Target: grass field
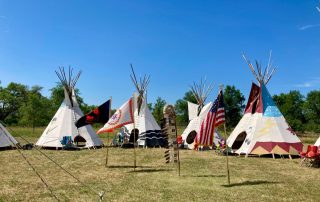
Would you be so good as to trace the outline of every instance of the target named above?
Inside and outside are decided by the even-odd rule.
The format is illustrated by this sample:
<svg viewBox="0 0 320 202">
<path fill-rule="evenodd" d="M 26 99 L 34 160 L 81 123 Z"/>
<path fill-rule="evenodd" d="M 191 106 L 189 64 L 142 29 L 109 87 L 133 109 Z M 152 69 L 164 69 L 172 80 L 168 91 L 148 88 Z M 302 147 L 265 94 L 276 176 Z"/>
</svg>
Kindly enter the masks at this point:
<svg viewBox="0 0 320 202">
<path fill-rule="evenodd" d="M 248 158 L 233 156 L 229 157 L 231 178 L 231 185 L 227 186 L 226 165 L 226 157 L 215 154 L 213 151 L 197 152 L 186 150 L 181 151 L 181 177 L 178 176 L 176 167 L 172 164 L 166 165 L 164 159 L 164 149 L 137 149 L 137 162 L 138 168 L 133 173 L 133 149 L 110 148 L 109 167 L 105 167 L 106 148 L 94 150 L 69 151 L 41 150 L 78 178 L 88 187 L 84 187 L 35 150 L 22 151 L 27 158 L 46 181 L 49 186 L 60 201 L 100 201 L 96 192 L 105 191 L 105 201 L 320 201 L 320 169 L 300 167 L 300 159 L 296 159 Z M 26 162 L 16 150 L 0 151 L 0 201 L 56 201 Z M 35 134 L 31 134 L 32 129 L 14 128 L 18 133 L 23 135 L 34 143 L 44 128 L 37 128 Z M 318 134 L 308 134 L 302 136 L 303 142 L 314 143 Z M 106 142 L 106 136 L 102 136 L 103 141 Z"/>
</svg>

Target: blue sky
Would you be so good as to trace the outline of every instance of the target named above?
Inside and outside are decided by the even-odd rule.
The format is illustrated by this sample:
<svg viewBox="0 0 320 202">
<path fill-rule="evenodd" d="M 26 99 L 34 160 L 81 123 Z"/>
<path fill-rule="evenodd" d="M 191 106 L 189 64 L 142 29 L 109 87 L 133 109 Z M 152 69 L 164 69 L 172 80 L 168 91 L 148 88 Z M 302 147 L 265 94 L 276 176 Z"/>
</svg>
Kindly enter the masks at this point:
<svg viewBox="0 0 320 202">
<path fill-rule="evenodd" d="M 114 109 L 126 101 L 135 90 L 130 79 L 130 62 L 134 65 L 137 75 L 149 74 L 151 78 L 148 93 L 148 101 L 153 102 L 159 96 L 171 103 L 182 97 L 192 83 L 206 77 L 208 81 L 216 82 L 216 86 L 209 99 L 216 97 L 219 84 L 234 85 L 247 97 L 249 93 L 251 82 L 254 78 L 241 56 L 244 51 L 249 58 L 262 60 L 263 65 L 267 63 L 269 51 L 273 51 L 274 65 L 279 68 L 268 86 L 271 95 L 298 89 L 304 94 L 320 87 L 320 14 L 315 7 L 320 4 L 318 0 L 269 0 L 217 1 L 137 0 L 118 1 L 114 0 L 95 1 L 65 0 L 46 1 L 38 0 L 21 1 L 11 0 L 0 0 L 0 79 L 4 87 L 11 81 L 30 85 L 39 85 L 44 87 L 43 93 L 49 96 L 49 89 L 53 87 L 58 80 L 54 72 L 59 66 L 71 66 L 83 72 L 77 86 L 87 103 L 97 105 L 112 96 Z"/>
</svg>

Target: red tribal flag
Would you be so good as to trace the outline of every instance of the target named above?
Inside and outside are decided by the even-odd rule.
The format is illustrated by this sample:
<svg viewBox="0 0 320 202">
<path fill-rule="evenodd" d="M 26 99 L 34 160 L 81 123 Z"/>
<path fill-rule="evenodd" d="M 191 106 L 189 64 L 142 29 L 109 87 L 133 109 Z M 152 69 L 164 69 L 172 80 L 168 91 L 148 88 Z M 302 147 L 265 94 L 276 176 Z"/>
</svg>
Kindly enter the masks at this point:
<svg viewBox="0 0 320 202">
<path fill-rule="evenodd" d="M 217 127 L 220 125 L 225 123 L 225 113 L 222 90 L 221 89 L 217 98 L 214 102 L 211 108 L 206 117 L 201 124 L 201 126 L 198 139 L 198 143 L 199 145 L 208 146 L 212 146 L 213 144 L 215 127 Z"/>
<path fill-rule="evenodd" d="M 130 100 L 125 103 L 118 109 L 104 126 L 104 127 L 98 130 L 97 134 L 99 134 L 107 132 L 112 132 L 114 129 L 119 128 L 125 125 L 130 124 L 134 122 L 133 109 L 133 102 L 131 97 Z"/>
<path fill-rule="evenodd" d="M 90 112 L 78 119 L 75 124 L 77 128 L 79 128 L 86 125 L 96 123 L 102 123 L 104 124 L 108 122 L 110 116 L 111 106 L 111 99 L 94 109 Z"/>
</svg>

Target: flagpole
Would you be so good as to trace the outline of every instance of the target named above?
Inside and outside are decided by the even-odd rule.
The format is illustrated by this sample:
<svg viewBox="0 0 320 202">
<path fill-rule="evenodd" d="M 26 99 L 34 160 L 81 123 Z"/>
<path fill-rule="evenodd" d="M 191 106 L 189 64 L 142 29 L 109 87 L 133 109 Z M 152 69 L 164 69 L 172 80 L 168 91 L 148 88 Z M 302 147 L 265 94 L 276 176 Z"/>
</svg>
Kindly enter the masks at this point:
<svg viewBox="0 0 320 202">
<path fill-rule="evenodd" d="M 109 132 L 107 132 L 107 137 L 108 135 L 107 142 L 107 149 L 106 156 L 105 167 L 108 167 L 108 162 L 109 148 L 109 144 L 108 146 L 109 142 Z"/>
<path fill-rule="evenodd" d="M 225 138 L 226 150 L 227 148 L 226 152 L 227 150 L 226 155 L 226 159 L 227 173 L 228 181 L 228 185 L 230 185 L 230 178 L 229 163 L 228 154 L 229 150 L 228 149 L 228 145 L 226 144 L 227 136 L 226 128 L 226 124 L 224 124 L 224 131 L 226 140 Z"/>
<path fill-rule="evenodd" d="M 134 155 L 134 171 L 135 173 L 136 165 L 136 151 L 135 147 L 136 137 L 136 133 L 135 122 L 135 118 L 134 109 L 133 112 L 133 136 L 134 134 L 133 141 Z M 133 96 L 133 105 L 135 104 L 134 95 Z"/>
<path fill-rule="evenodd" d="M 107 142 L 107 149 L 106 158 L 105 167 L 108 167 L 108 163 L 109 149 L 110 142 L 109 138 L 110 132 L 107 132 L 107 137 L 108 135 Z M 109 113 L 109 120 L 111 116 L 111 109 L 112 99 L 112 95 L 110 98 Z"/>
<path fill-rule="evenodd" d="M 177 124 L 176 121 L 176 115 L 174 114 L 175 121 L 175 125 L 176 139 L 175 141 L 177 142 L 177 156 L 178 160 L 177 158 L 178 162 L 177 161 L 178 164 L 178 173 L 180 178 L 180 167 L 181 169 L 180 162 L 180 152 L 178 140 Z"/>
<path fill-rule="evenodd" d="M 226 150 L 226 161 L 227 175 L 228 185 L 230 185 L 230 175 L 229 166 L 228 151 L 229 151 L 228 149 L 228 145 L 226 144 L 227 136 L 226 123 L 224 123 L 224 134 L 225 138 Z M 222 93 L 223 87 L 223 85 L 220 85 L 220 90 Z M 220 104 L 221 95 L 220 93 L 219 96 L 219 102 Z"/>
<path fill-rule="evenodd" d="M 136 135 L 135 122 L 133 122 L 133 124 L 134 128 L 133 126 L 134 130 L 133 128 L 134 132 L 133 130 L 134 139 L 133 137 L 134 141 L 133 145 L 134 147 L 133 146 L 134 150 L 134 172 L 136 168 L 136 152 L 135 145 L 136 139 Z"/>
</svg>

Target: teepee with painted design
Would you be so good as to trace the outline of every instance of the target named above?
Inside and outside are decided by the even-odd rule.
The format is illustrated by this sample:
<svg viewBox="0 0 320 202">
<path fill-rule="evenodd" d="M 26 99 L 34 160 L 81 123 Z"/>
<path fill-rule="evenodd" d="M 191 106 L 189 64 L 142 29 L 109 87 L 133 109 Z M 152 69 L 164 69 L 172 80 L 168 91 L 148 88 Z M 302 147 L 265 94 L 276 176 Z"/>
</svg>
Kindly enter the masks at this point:
<svg viewBox="0 0 320 202">
<path fill-rule="evenodd" d="M 252 83 L 251 90 L 245 110 L 244 115 L 234 130 L 229 137 L 227 141 L 228 146 L 232 148 L 235 153 L 249 155 L 249 154 L 262 155 L 266 154 L 292 155 L 297 155 L 302 151 L 303 145 L 296 134 L 288 124 L 286 120 L 274 102 L 266 87 L 272 76 L 275 71 L 275 68 L 271 68 L 271 52 L 267 67 L 263 70 L 260 64 L 256 60 L 256 69 L 252 64 L 245 56 L 243 56 L 259 84 Z"/>
</svg>

